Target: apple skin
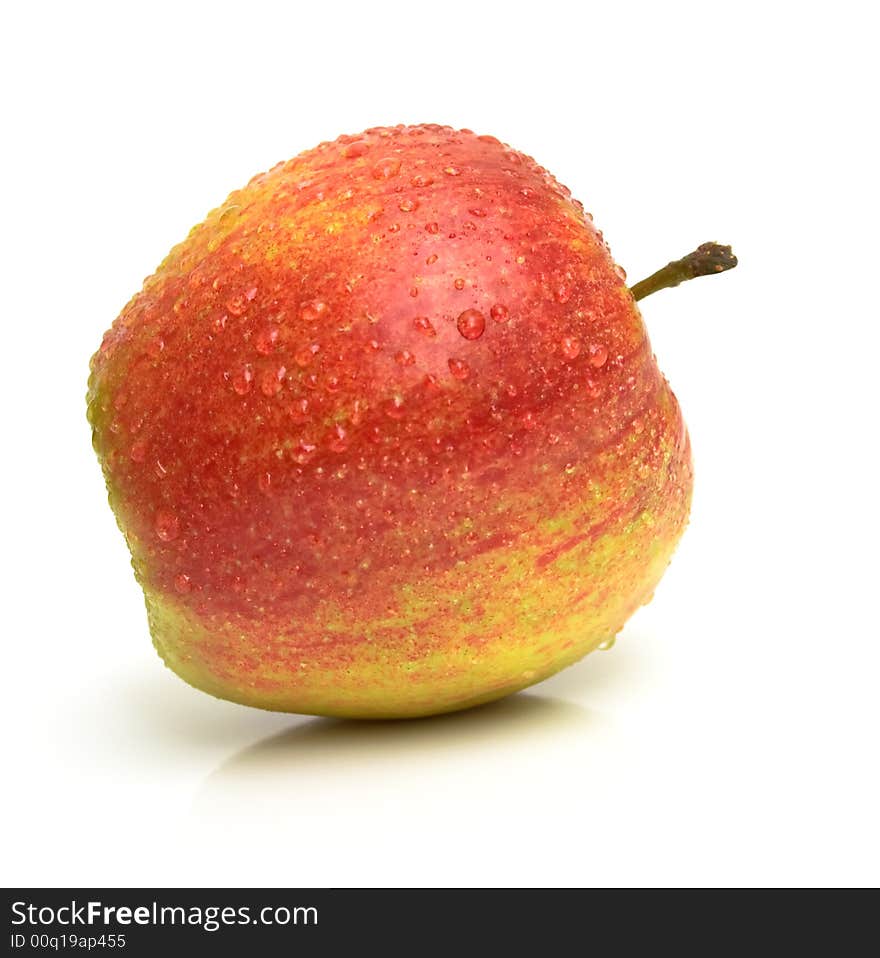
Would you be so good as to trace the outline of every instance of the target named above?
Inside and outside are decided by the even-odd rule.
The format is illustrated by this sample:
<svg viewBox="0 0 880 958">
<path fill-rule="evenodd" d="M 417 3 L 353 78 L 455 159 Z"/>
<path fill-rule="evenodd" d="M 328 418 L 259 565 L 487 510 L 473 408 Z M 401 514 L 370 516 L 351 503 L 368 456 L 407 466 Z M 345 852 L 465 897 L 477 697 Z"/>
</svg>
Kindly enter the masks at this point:
<svg viewBox="0 0 880 958">
<path fill-rule="evenodd" d="M 689 442 L 678 404 L 657 366 L 638 307 L 589 213 L 535 161 L 492 138 L 436 125 L 378 128 L 321 145 L 252 179 L 176 246 L 117 318 L 91 363 L 88 415 L 114 513 L 130 547 L 155 646 L 168 666 L 192 685 L 224 699 L 274 710 L 351 717 L 407 717 L 455 710 L 496 699 L 544 679 L 614 637 L 633 612 L 650 598 L 686 525 L 692 486 Z"/>
</svg>

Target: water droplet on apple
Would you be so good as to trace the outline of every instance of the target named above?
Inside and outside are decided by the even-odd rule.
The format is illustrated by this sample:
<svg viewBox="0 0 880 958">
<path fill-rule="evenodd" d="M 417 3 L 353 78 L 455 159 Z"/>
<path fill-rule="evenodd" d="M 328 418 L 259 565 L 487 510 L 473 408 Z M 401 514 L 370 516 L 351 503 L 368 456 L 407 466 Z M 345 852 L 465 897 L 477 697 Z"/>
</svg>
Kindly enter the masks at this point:
<svg viewBox="0 0 880 958">
<path fill-rule="evenodd" d="M 422 188 L 432 185 L 434 181 L 431 176 L 424 174 L 415 174 L 410 181 L 411 185 L 415 187 Z"/>
<path fill-rule="evenodd" d="M 401 350 L 395 355 L 395 359 L 398 364 L 402 366 L 410 366 L 414 364 L 416 360 L 415 354 L 408 350 Z"/>
<path fill-rule="evenodd" d="M 257 287 L 251 287 L 246 291 L 236 295 L 227 300 L 225 305 L 227 312 L 236 317 L 242 316 L 257 294 Z"/>
<path fill-rule="evenodd" d="M 328 308 L 326 303 L 320 300 L 313 300 L 302 305 L 300 309 L 300 318 L 307 322 L 314 322 L 326 312 Z"/>
<path fill-rule="evenodd" d="M 436 262 L 438 258 L 437 254 L 432 254 L 427 257 L 425 261 L 426 265 L 432 265 Z"/>
<path fill-rule="evenodd" d="M 576 338 L 570 337 L 565 337 L 561 340 L 560 349 L 564 357 L 569 360 L 573 360 L 577 358 L 581 350 L 580 342 Z"/>
<path fill-rule="evenodd" d="M 277 344 L 279 337 L 279 328 L 273 325 L 264 327 L 257 332 L 254 341 L 255 347 L 258 353 L 265 356 L 270 354 Z"/>
<path fill-rule="evenodd" d="M 457 327 L 460 334 L 466 339 L 471 340 L 475 340 L 481 337 L 485 329 L 485 317 L 481 311 L 474 309 L 468 309 L 461 313 L 457 320 Z"/>
<path fill-rule="evenodd" d="M 179 520 L 175 514 L 165 509 L 159 509 L 156 514 L 154 524 L 155 532 L 158 538 L 164 542 L 168 542 L 176 539 L 179 534 Z"/>
<path fill-rule="evenodd" d="M 328 441 L 328 445 L 331 450 L 338 453 L 345 451 L 348 447 L 350 440 L 346 429 L 340 424 L 336 424 L 331 431 Z"/>
<path fill-rule="evenodd" d="M 271 473 L 267 471 L 260 474 L 257 481 L 258 488 L 264 493 L 268 493 L 270 491 L 272 482 L 272 477 Z"/>
<path fill-rule="evenodd" d="M 413 325 L 423 334 L 428 337 L 436 337 L 436 330 L 427 316 L 417 316 L 413 321 Z"/>
<path fill-rule="evenodd" d="M 310 419 L 309 402 L 307 398 L 299 398 L 292 402 L 288 410 L 294 422 L 299 423 L 305 423 Z"/>
<path fill-rule="evenodd" d="M 619 265 L 615 264 L 614 271 L 619 278 L 623 281 L 626 281 L 627 277 L 626 271 Z"/>
<path fill-rule="evenodd" d="M 235 221 L 240 216 L 240 206 L 237 204 L 228 204 L 221 210 L 218 219 L 218 223 L 225 225 Z"/>
<path fill-rule="evenodd" d="M 396 396 L 385 402 L 383 408 L 386 416 L 394 420 L 399 420 L 403 418 L 404 412 L 404 399 L 400 396 Z"/>
<path fill-rule="evenodd" d="M 403 212 L 414 212 L 418 207 L 418 201 L 411 198 L 403 198 L 398 204 L 399 210 Z"/>
<path fill-rule="evenodd" d="M 238 295 L 226 300 L 225 307 L 229 314 L 235 317 L 241 316 L 245 311 L 247 307 L 247 303 L 243 296 Z"/>
<path fill-rule="evenodd" d="M 316 449 L 316 445 L 305 442 L 301 442 L 293 449 L 292 456 L 294 461 L 301 465 L 306 464 L 312 457 Z"/>
<path fill-rule="evenodd" d="M 502 323 L 507 321 L 509 317 L 509 312 L 506 306 L 499 304 L 494 304 L 490 310 L 490 315 L 495 322 Z"/>
<path fill-rule="evenodd" d="M 260 388 L 262 393 L 267 397 L 271 397 L 276 395 L 281 391 L 286 374 L 286 367 L 282 365 L 275 368 L 266 369 L 261 373 L 260 382 Z"/>
<path fill-rule="evenodd" d="M 456 278 L 453 284 L 455 289 L 460 291 L 464 289 L 465 285 L 465 280 L 462 278 Z"/>
<path fill-rule="evenodd" d="M 593 367 L 598 368 L 604 366 L 608 358 L 608 350 L 604 345 L 598 344 L 592 344 L 589 348 L 589 356 L 588 361 Z"/>
<path fill-rule="evenodd" d="M 453 176 L 459 176 L 462 172 L 460 168 L 453 165 L 451 165 L 444 168 L 443 171 L 446 175 Z"/>
<path fill-rule="evenodd" d="M 460 380 L 466 380 L 470 374 L 470 367 L 465 361 L 455 358 L 450 358 L 448 361 L 448 366 L 452 376 Z"/>
<path fill-rule="evenodd" d="M 607 651 L 611 649 L 615 644 L 616 640 L 616 636 L 611 636 L 598 644 L 597 648 L 601 651 Z"/>
<path fill-rule="evenodd" d="M 241 396 L 245 395 L 252 389 L 253 383 L 253 370 L 250 364 L 246 364 L 245 366 L 233 375 L 231 380 L 234 391 Z"/>
<path fill-rule="evenodd" d="M 369 149 L 369 144 L 364 141 L 355 141 L 345 145 L 341 151 L 343 156 L 351 159 L 360 157 L 367 153 Z"/>
<path fill-rule="evenodd" d="M 300 368 L 306 368 L 312 363 L 316 355 L 320 350 L 320 346 L 316 343 L 312 343 L 302 347 L 295 352 L 294 360 Z"/>
<path fill-rule="evenodd" d="M 571 298 L 572 292 L 571 287 L 567 284 L 562 283 L 554 291 L 554 298 L 558 303 L 563 304 L 567 302 Z"/>
<path fill-rule="evenodd" d="M 392 178 L 398 174 L 401 167 L 401 163 L 399 159 L 391 157 L 379 160 L 373 168 L 371 174 L 373 178 L 379 180 Z"/>
<path fill-rule="evenodd" d="M 430 234 L 435 235 L 439 233 L 439 224 L 436 222 L 432 221 L 425 224 L 425 230 Z"/>
</svg>

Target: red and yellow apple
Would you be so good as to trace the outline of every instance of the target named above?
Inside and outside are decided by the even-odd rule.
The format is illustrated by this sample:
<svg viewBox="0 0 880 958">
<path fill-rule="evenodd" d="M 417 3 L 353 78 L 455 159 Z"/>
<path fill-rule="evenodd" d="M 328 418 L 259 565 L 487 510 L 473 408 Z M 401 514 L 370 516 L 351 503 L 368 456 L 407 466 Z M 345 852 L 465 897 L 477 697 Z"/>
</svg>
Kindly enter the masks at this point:
<svg viewBox="0 0 880 958">
<path fill-rule="evenodd" d="M 691 450 L 679 407 L 655 361 L 636 300 L 588 213 L 544 168 L 491 137 L 429 125 L 373 129 L 325 143 L 250 180 L 176 246 L 117 318 L 92 361 L 87 410 L 112 507 L 130 548 L 156 648 L 168 666 L 189 683 L 222 698 L 273 710 L 356 717 L 420 716 L 484 703 L 536 683 L 612 639 L 632 613 L 652 595 L 686 523 L 691 493 Z"/>
</svg>

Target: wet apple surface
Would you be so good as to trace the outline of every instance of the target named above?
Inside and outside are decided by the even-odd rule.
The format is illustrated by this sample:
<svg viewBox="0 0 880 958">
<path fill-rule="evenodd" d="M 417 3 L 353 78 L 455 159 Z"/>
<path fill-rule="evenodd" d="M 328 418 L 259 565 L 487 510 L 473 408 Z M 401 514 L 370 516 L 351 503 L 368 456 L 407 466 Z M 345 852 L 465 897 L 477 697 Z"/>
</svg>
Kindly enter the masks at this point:
<svg viewBox="0 0 880 958">
<path fill-rule="evenodd" d="M 165 662 L 191 684 L 221 697 L 270 709 L 362 717 L 414 716 L 456 709 L 496 698 L 541 680 L 612 638 L 653 591 L 686 524 L 691 492 L 690 446 L 677 402 L 658 368 L 634 297 L 590 216 L 544 168 L 491 137 L 431 125 L 374 129 L 322 145 L 256 177 L 190 232 L 121 312 L 92 361 L 88 414 L 113 507 L 145 593 L 152 637 Z"/>
</svg>

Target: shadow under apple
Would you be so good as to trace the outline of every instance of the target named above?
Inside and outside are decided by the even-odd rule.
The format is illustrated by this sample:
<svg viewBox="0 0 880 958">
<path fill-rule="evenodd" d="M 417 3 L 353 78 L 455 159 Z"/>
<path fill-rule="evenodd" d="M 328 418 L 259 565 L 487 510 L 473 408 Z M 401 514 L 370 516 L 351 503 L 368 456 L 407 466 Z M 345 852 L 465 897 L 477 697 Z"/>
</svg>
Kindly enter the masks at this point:
<svg viewBox="0 0 880 958">
<path fill-rule="evenodd" d="M 499 745 L 512 736 L 519 740 L 543 734 L 565 724 L 585 722 L 590 713 L 573 702 L 522 692 L 497 701 L 467 710 L 422 718 L 379 721 L 322 718 L 309 718 L 242 750 L 223 763 L 214 774 L 217 778 L 239 776 L 308 763 L 314 757 L 321 762 L 340 762 L 349 767 L 369 754 L 370 761 L 383 754 L 400 754 Z"/>
<path fill-rule="evenodd" d="M 108 755 L 135 757 L 142 774 L 152 774 L 150 768 L 212 769 L 198 790 L 198 806 L 224 801 L 224 794 L 278 788 L 282 792 L 307 780 L 320 781 L 323 790 L 331 789 L 333 781 L 372 777 L 378 765 L 387 781 L 397 780 L 402 768 L 409 774 L 435 775 L 443 765 L 471 766 L 469 775 L 479 778 L 481 764 L 509 763 L 529 752 L 551 753 L 576 737 L 582 748 L 609 723 L 605 710 L 609 702 L 637 692 L 654 671 L 648 642 L 629 635 L 607 653 L 597 653 L 529 690 L 478 708 L 415 720 L 373 721 L 329 719 L 268 712 L 224 702 L 197 692 L 158 667 L 121 677 L 115 685 L 118 694 L 104 699 L 92 717 L 101 741 L 109 741 Z"/>
<path fill-rule="evenodd" d="M 434 768 L 448 764 L 472 766 L 469 774 L 479 776 L 479 765 L 484 762 L 498 769 L 501 758 L 505 764 L 519 753 L 564 750 L 574 736 L 581 742 L 611 724 L 601 707 L 586 707 L 579 703 L 601 698 L 605 702 L 629 691 L 633 695 L 648 678 L 654 660 L 638 636 L 627 636 L 608 652 L 598 652 L 533 688 L 477 708 L 419 719 L 372 721 L 287 716 L 287 726 L 232 754 L 206 778 L 199 795 L 201 802 L 253 786 L 272 787 L 320 778 L 326 785 L 338 774 L 350 782 L 374 776 L 379 765 L 387 781 L 397 779 L 402 768 L 406 776 L 434 774 Z"/>
<path fill-rule="evenodd" d="M 277 821 L 294 816 L 330 814 L 353 805 L 364 815 L 369 808 L 386 816 L 390 809 L 414 800 L 442 805 L 444 793 L 458 792 L 450 801 L 460 802 L 460 796 L 479 792 L 481 777 L 515 779 L 525 773 L 535 755 L 556 753 L 572 735 L 580 735 L 602 721 L 602 717 L 572 702 L 525 692 L 477 708 L 421 719 L 378 721 L 308 718 L 235 753 L 205 778 L 193 805 L 197 817 L 236 814 L 242 808 L 255 809 L 267 821 Z"/>
</svg>

